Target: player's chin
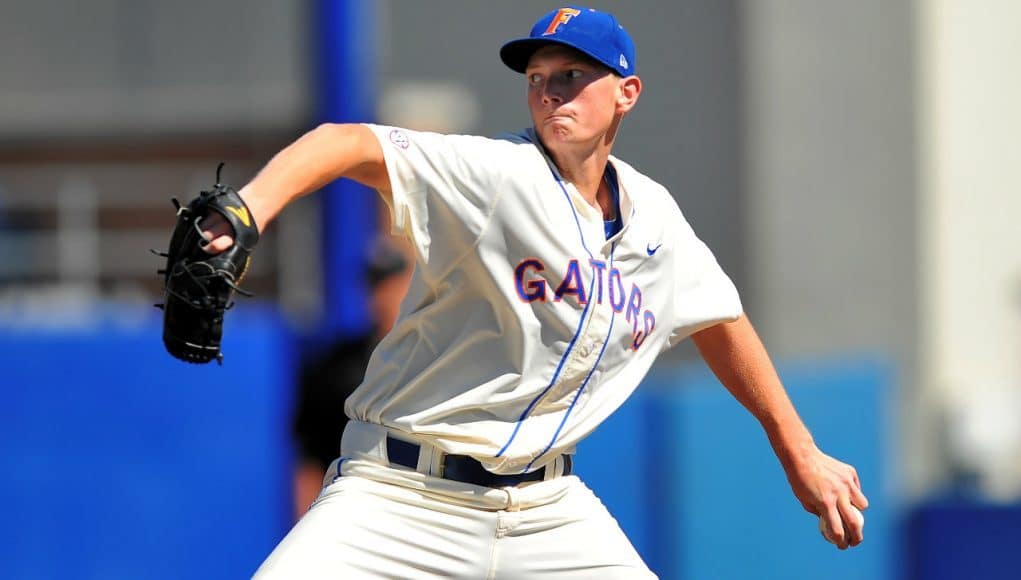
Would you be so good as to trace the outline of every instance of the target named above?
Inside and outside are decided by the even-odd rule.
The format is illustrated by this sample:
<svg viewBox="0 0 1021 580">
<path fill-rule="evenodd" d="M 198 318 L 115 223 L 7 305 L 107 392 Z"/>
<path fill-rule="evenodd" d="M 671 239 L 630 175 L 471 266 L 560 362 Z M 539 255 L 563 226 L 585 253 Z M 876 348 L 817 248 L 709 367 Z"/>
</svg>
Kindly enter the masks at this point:
<svg viewBox="0 0 1021 580">
<path fill-rule="evenodd" d="M 564 145 L 572 143 L 576 141 L 576 136 L 574 131 L 564 123 L 546 123 L 538 130 L 543 141 L 547 146 Z"/>
</svg>

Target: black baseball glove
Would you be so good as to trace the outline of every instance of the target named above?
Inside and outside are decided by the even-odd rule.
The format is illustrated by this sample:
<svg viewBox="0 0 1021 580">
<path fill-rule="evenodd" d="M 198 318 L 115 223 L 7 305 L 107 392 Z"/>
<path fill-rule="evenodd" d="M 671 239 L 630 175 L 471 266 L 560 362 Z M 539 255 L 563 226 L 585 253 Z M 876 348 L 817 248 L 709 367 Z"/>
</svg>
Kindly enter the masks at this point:
<svg viewBox="0 0 1021 580">
<path fill-rule="evenodd" d="M 248 268 L 251 253 L 259 238 L 258 229 L 245 203 L 234 189 L 220 183 L 221 163 L 217 169 L 216 183 L 210 191 L 203 191 L 185 206 L 174 197 L 172 201 L 177 211 L 177 221 L 167 253 L 155 252 L 167 258 L 165 270 L 158 271 L 164 278 L 164 303 L 155 305 L 164 310 L 163 340 L 168 352 L 181 360 L 192 363 L 206 363 L 214 359 L 221 363 L 223 357 L 220 347 L 224 312 L 233 305 L 232 299 L 235 292 L 249 296 L 239 285 Z M 230 248 L 218 254 L 207 253 L 203 248 L 209 242 L 202 236 L 200 222 L 213 211 L 221 214 L 233 228 L 234 242 Z"/>
</svg>

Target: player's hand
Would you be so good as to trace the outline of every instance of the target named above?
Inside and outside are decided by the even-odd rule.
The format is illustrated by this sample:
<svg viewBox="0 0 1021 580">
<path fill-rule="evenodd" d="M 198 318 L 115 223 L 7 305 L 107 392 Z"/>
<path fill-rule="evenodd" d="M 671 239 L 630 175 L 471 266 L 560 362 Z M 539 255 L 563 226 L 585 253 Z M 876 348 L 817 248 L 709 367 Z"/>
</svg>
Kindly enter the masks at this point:
<svg viewBox="0 0 1021 580">
<path fill-rule="evenodd" d="M 217 254 L 229 248 L 234 243 L 233 234 L 233 229 L 227 220 L 220 214 L 216 212 L 212 212 L 199 223 L 202 230 L 202 234 L 205 239 L 209 241 L 204 247 L 205 251 L 211 254 Z"/>
<path fill-rule="evenodd" d="M 787 470 L 787 476 L 795 495 L 806 510 L 820 517 L 822 525 L 828 527 L 830 541 L 841 550 L 858 545 L 863 541 L 864 520 L 853 509 L 864 510 L 868 508 L 868 501 L 861 489 L 860 481 L 854 467 L 830 457 L 812 445 L 799 462 Z"/>
</svg>

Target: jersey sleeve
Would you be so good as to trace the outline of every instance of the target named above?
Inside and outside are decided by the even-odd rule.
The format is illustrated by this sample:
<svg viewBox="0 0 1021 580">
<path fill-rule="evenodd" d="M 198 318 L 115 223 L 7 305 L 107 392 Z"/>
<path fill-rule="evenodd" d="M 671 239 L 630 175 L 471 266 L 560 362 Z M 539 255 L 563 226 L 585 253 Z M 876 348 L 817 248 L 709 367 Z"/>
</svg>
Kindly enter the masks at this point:
<svg viewBox="0 0 1021 580">
<path fill-rule="evenodd" d="M 674 230 L 677 236 L 675 240 L 674 265 L 675 270 L 674 319 L 668 346 L 672 346 L 698 331 L 718 323 L 736 321 L 744 311 L 736 287 L 720 266 L 710 249 L 698 238 L 678 209 L 677 218 L 680 222 Z"/>
<path fill-rule="evenodd" d="M 382 147 L 390 180 L 391 194 L 388 199 L 392 233 L 407 237 L 412 243 L 426 269 L 435 272 L 443 269 L 473 247 L 489 221 L 499 196 L 501 157 L 504 142 L 475 136 L 446 135 L 378 125 L 366 125 L 376 136 Z"/>
</svg>

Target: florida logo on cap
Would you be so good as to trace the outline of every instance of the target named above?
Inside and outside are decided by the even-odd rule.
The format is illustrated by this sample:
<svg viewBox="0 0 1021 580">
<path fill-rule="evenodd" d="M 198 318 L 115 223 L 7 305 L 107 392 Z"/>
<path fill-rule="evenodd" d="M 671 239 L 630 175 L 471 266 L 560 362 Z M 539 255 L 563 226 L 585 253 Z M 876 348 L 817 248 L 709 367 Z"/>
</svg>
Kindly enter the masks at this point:
<svg viewBox="0 0 1021 580">
<path fill-rule="evenodd" d="M 553 35 L 561 25 L 565 25 L 574 17 L 580 15 L 580 10 L 573 8 L 560 8 L 555 16 L 543 34 L 543 36 Z"/>
</svg>

